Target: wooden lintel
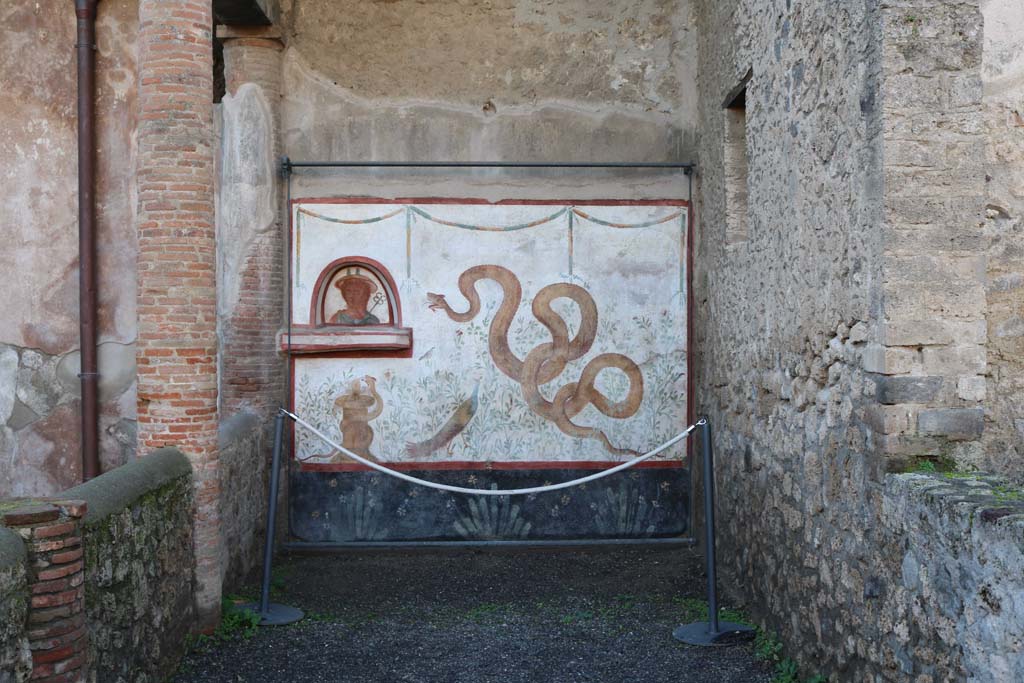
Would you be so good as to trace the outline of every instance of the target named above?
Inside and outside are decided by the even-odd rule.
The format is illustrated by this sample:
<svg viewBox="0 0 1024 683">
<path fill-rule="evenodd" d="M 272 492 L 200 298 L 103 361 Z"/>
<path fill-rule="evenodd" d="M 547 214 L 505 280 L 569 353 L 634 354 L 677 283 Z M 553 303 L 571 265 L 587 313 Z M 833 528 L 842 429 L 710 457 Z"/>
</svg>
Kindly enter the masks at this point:
<svg viewBox="0 0 1024 683">
<path fill-rule="evenodd" d="M 722 107 L 726 109 L 733 108 L 744 108 L 746 91 L 747 86 L 752 77 L 752 68 L 750 68 L 739 81 L 725 96 Z"/>
<path fill-rule="evenodd" d="M 220 24 L 216 26 L 216 37 L 221 40 L 241 38 L 255 38 L 275 40 L 282 40 L 282 31 L 276 25 L 264 26 L 241 26 Z"/>
</svg>

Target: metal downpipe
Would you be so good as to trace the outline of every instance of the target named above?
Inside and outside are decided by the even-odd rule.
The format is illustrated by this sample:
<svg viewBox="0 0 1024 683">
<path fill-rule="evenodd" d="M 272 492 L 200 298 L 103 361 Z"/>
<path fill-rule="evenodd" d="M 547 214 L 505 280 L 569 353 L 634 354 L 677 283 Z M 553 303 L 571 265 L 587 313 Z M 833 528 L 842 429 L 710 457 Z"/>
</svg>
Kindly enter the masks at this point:
<svg viewBox="0 0 1024 683">
<path fill-rule="evenodd" d="M 99 475 L 98 431 L 99 427 L 97 337 L 97 302 L 95 212 L 95 26 L 98 0 L 74 0 L 77 23 L 77 92 L 78 114 L 78 191 L 80 316 L 81 400 L 81 448 L 83 481 Z"/>
</svg>

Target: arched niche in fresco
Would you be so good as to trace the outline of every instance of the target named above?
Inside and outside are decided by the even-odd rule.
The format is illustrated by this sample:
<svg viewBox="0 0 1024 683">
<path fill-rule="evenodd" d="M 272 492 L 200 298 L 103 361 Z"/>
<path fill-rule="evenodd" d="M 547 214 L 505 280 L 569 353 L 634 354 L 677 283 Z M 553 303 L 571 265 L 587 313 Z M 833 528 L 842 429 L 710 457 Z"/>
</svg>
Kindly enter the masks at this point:
<svg viewBox="0 0 1024 683">
<path fill-rule="evenodd" d="M 311 303 L 310 320 L 317 328 L 326 326 L 359 327 L 378 325 L 401 328 L 401 308 L 396 286 L 389 272 L 379 262 L 363 257 L 347 257 L 333 261 L 321 273 L 314 288 Z"/>
<path fill-rule="evenodd" d="M 282 336 L 281 343 L 282 349 L 294 354 L 346 352 L 347 353 L 412 350 L 412 334 L 410 329 L 402 327 L 401 305 L 395 281 L 388 270 L 380 263 L 367 257 L 350 256 L 334 260 L 321 271 L 314 287 L 310 302 L 310 325 L 293 326 L 290 337 Z"/>
</svg>

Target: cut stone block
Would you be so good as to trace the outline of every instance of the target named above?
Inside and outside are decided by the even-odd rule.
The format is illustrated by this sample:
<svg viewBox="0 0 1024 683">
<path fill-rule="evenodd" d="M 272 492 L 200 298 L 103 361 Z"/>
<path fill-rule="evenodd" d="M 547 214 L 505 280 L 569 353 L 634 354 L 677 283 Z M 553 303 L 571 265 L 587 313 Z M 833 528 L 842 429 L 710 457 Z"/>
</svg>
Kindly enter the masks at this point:
<svg viewBox="0 0 1024 683">
<path fill-rule="evenodd" d="M 982 408 L 944 408 L 921 411 L 918 418 L 918 429 L 921 434 L 944 436 L 952 440 L 967 440 L 980 438 L 984 425 L 984 414 Z"/>
</svg>

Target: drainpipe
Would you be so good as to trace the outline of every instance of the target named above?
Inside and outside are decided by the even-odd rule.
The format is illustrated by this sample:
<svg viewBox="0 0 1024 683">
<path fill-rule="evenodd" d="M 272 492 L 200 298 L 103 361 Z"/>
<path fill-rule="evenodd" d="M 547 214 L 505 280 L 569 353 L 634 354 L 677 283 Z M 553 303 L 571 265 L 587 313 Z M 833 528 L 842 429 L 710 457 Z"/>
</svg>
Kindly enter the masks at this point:
<svg viewBox="0 0 1024 683">
<path fill-rule="evenodd" d="M 80 313 L 81 401 L 81 444 L 83 481 L 99 475 L 98 430 L 98 373 L 97 350 L 97 294 L 95 252 L 95 104 L 94 100 L 95 78 L 95 25 L 98 0 L 74 0 L 77 20 L 77 83 L 78 105 L 78 193 Z"/>
</svg>

